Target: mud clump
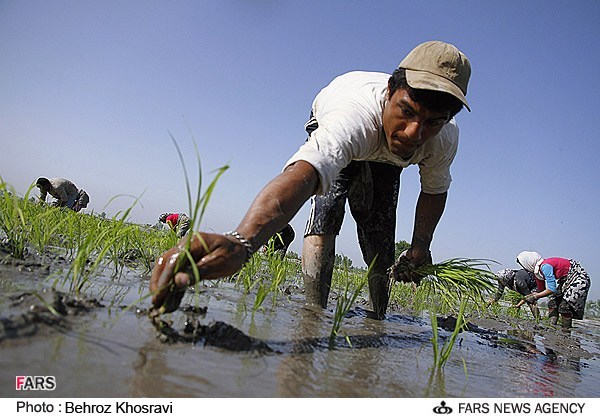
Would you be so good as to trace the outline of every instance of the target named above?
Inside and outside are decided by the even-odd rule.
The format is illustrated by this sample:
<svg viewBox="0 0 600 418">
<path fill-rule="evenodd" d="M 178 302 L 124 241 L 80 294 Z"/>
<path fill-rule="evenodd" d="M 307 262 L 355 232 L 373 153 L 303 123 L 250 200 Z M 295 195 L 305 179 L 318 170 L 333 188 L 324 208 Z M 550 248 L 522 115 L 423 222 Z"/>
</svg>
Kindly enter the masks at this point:
<svg viewBox="0 0 600 418">
<path fill-rule="evenodd" d="M 222 321 L 216 321 L 208 325 L 203 325 L 195 318 L 190 316 L 186 319 L 183 330 L 180 332 L 175 329 L 172 322 L 161 318 L 160 312 L 153 310 L 147 313 L 159 334 L 159 338 L 162 342 L 171 344 L 176 343 L 189 343 L 196 344 L 201 343 L 205 346 L 212 346 L 224 349 L 229 351 L 242 352 L 256 351 L 262 353 L 272 353 L 274 350 L 265 342 L 247 335 L 240 330 Z M 206 308 L 188 308 L 183 311 L 195 313 L 196 315 L 199 311 L 202 315 L 206 313 Z"/>
<path fill-rule="evenodd" d="M 436 317 L 438 326 L 447 331 L 452 332 L 456 329 L 457 321 L 458 321 L 457 317 L 450 315 L 446 315 L 444 316 L 440 316 Z M 464 325 L 459 329 L 459 333 L 465 331 L 476 332 L 480 333 L 484 330 L 470 323 L 465 321 Z"/>
<path fill-rule="evenodd" d="M 52 302 L 46 301 L 41 294 L 26 292 L 8 296 L 11 308 L 21 312 L 0 319 L 0 341 L 5 339 L 32 336 L 38 332 L 41 326 L 48 326 L 54 328 L 66 329 L 70 327 L 69 316 L 77 315 L 88 312 L 103 305 L 94 298 L 88 298 L 71 295 L 56 291 L 52 291 Z"/>
<path fill-rule="evenodd" d="M 205 345 L 210 345 L 226 349 L 232 351 L 248 351 L 271 352 L 273 351 L 267 344 L 260 340 L 248 336 L 238 329 L 230 325 L 220 321 L 218 321 L 208 326 L 201 326 Z"/>
<path fill-rule="evenodd" d="M 50 266 L 41 262 L 37 260 L 15 258 L 11 256 L 7 255 L 2 255 L 2 251 L 0 251 L 0 265 L 6 266 L 8 268 L 13 268 L 18 271 L 37 272 L 41 272 L 46 275 L 50 273 Z"/>
</svg>

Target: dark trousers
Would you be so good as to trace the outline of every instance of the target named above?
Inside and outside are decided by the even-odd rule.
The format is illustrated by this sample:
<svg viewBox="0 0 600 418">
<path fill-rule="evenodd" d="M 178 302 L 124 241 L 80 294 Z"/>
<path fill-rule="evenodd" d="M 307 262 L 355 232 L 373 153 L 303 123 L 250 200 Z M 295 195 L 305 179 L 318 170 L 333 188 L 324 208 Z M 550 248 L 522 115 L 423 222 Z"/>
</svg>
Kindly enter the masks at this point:
<svg viewBox="0 0 600 418">
<path fill-rule="evenodd" d="M 379 162 L 353 161 L 340 172 L 331 189 L 325 196 L 313 196 L 311 212 L 305 231 L 305 235 L 339 234 L 345 213 L 345 205 L 347 200 L 352 215 L 357 225 L 358 238 L 364 261 L 368 266 L 377 257 L 373 270 L 376 274 L 384 274 L 394 261 L 396 213 L 400 181 L 401 167 Z"/>
</svg>

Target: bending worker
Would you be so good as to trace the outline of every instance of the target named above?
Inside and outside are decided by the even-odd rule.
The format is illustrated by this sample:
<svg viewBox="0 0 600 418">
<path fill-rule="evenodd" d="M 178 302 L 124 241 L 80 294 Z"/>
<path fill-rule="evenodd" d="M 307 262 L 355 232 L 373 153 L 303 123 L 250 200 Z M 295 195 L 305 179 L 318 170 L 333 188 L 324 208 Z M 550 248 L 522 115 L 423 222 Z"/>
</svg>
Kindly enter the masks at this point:
<svg viewBox="0 0 600 418">
<path fill-rule="evenodd" d="M 163 213 L 158 218 L 159 222 L 165 223 L 167 225 L 176 233 L 177 237 L 182 238 L 187 233 L 190 228 L 191 224 L 190 218 L 186 214 L 182 213 Z"/>
<path fill-rule="evenodd" d="M 257 196 L 235 231 L 223 234 L 202 233 L 203 243 L 195 237 L 191 240 L 191 252 L 203 280 L 229 276 L 238 271 L 255 251 L 285 226 L 311 196 L 311 213 L 306 227 L 302 255 L 302 266 L 307 302 L 326 307 L 332 278 L 335 252 L 335 241 L 343 220 L 346 200 L 357 225 L 358 239 L 365 263 L 369 265 L 374 261 L 368 277 L 370 298 L 374 317 L 383 319 L 388 303 L 388 269 L 394 262 L 396 211 L 401 171 L 405 166 L 418 165 L 422 190 L 417 201 L 411 246 L 405 257 L 413 267 L 431 262 L 430 247 L 436 227 L 443 213 L 451 180 L 450 169 L 458 147 L 458 127 L 453 117 L 468 104 L 465 96 L 471 70 L 467 57 L 453 45 L 433 40 L 417 46 L 402 61 L 393 74 L 357 71 L 344 74 L 336 78 L 316 96 L 306 128 L 309 138 L 286 163 L 283 172 L 273 179 Z M 175 271 L 181 248 L 174 247 L 159 258 L 150 282 L 154 305 L 176 310 L 183 294 L 182 289 L 195 282 L 183 259 L 179 273 Z M 409 271 L 401 271 L 397 278 L 403 281 L 419 280 Z"/>
<path fill-rule="evenodd" d="M 515 291 L 525 298 L 518 302 L 515 306 L 518 308 L 525 303 L 527 303 L 533 315 L 536 319 L 540 319 L 540 313 L 535 300 L 528 300 L 526 297 L 537 290 L 537 284 L 533 274 L 524 269 L 515 270 L 513 269 L 505 269 L 497 272 L 496 276 L 498 283 L 498 289 L 489 303 L 491 304 L 497 302 L 503 295 L 505 288 Z"/>
<path fill-rule="evenodd" d="M 40 191 L 39 201 L 45 202 L 48 194 L 56 199 L 52 202 L 52 206 L 66 207 L 77 212 L 84 208 L 86 208 L 89 202 L 89 197 L 84 189 L 79 189 L 74 183 L 69 180 L 62 178 L 49 178 L 41 177 L 36 180 L 36 185 Z"/>
<path fill-rule="evenodd" d="M 541 298 L 548 297 L 548 314 L 551 324 L 557 324 L 559 314 L 561 318 L 561 324 L 563 329 L 567 330 L 572 327 L 572 319 L 583 320 L 586 302 L 591 282 L 589 275 L 576 260 L 557 257 L 543 259 L 539 253 L 532 251 L 523 251 L 517 255 L 517 262 L 524 268 L 535 275 L 536 280 L 541 284 L 537 287 L 544 289 L 540 292 L 535 292 L 525 297 L 529 301 L 536 301 Z"/>
</svg>

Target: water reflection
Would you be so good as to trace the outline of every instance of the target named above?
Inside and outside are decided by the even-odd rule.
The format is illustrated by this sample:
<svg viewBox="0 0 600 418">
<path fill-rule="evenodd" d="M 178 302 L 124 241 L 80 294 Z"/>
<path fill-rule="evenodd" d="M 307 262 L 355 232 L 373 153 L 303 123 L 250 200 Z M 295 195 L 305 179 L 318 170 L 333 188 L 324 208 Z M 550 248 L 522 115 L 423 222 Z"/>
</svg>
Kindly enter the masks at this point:
<svg viewBox="0 0 600 418">
<path fill-rule="evenodd" d="M 530 332 L 518 331 L 512 331 L 508 334 L 519 338 L 517 344 L 525 348 L 520 350 L 531 355 L 513 362 L 511 368 L 514 372 L 514 381 L 518 390 L 523 392 L 523 396 L 542 397 L 551 397 L 580 396 L 574 389 L 582 382 L 581 373 L 581 359 L 577 354 L 580 345 L 578 340 L 561 335 L 553 339 L 552 345 L 556 346 L 558 342 L 569 345 L 569 351 L 566 356 L 558 352 L 550 346 L 543 344 L 535 343 L 536 335 Z"/>
<path fill-rule="evenodd" d="M 396 334 L 389 332 L 388 328 L 390 324 L 386 321 L 378 321 L 369 319 L 361 312 L 348 315 L 356 321 L 351 328 L 355 334 L 338 336 L 333 345 L 334 349 L 330 348 L 328 335 L 331 329 L 331 319 L 319 308 L 306 307 L 297 311 L 296 322 L 289 342 L 272 342 L 284 355 L 276 372 L 280 396 L 292 397 L 315 396 L 321 397 L 408 396 L 416 396 L 413 392 L 407 391 L 405 385 L 397 383 L 405 377 L 396 375 L 401 372 L 409 380 L 414 379 L 404 369 L 392 367 L 394 356 L 403 354 L 398 352 L 399 348 L 417 351 L 423 343 L 423 337 L 416 337 L 409 334 Z M 346 329 L 343 325 L 342 332 Z"/>
<path fill-rule="evenodd" d="M 276 316 L 259 315 L 237 325 L 250 335 L 262 335 L 261 340 L 273 349 L 273 353 L 237 352 L 188 344 L 165 345 L 151 339 L 140 348 L 130 385 L 133 396 L 204 396 L 355 397 L 529 396 L 533 397 L 580 396 L 576 389 L 582 382 L 580 359 L 572 356 L 566 357 L 556 351 L 556 343 L 550 344 L 531 331 L 512 331 L 501 334 L 480 328 L 464 333 L 462 344 L 457 344 L 445 368 L 432 372 L 431 326 L 422 319 L 397 314 L 384 321 L 371 320 L 359 309 L 354 310 L 342 325 L 342 335 L 336 338 L 333 349 L 328 345 L 332 322 L 331 313 L 318 308 L 297 307 L 280 310 Z M 213 311 L 215 317 L 226 319 L 226 313 Z M 231 319 L 241 319 L 235 312 L 230 312 Z M 577 345 L 576 338 L 563 344 Z M 450 334 L 443 332 L 440 338 L 445 339 Z"/>
</svg>

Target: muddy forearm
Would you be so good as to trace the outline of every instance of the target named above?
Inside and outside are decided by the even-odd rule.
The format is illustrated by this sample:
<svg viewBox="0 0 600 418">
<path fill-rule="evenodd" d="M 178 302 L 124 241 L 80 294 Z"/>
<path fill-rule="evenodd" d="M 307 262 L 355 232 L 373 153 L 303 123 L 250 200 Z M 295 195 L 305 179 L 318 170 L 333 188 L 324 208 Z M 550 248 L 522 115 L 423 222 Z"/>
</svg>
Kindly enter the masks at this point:
<svg viewBox="0 0 600 418">
<path fill-rule="evenodd" d="M 434 232 L 441 217 L 444 211 L 447 197 L 447 193 L 437 194 L 428 194 L 421 192 L 418 199 L 415 215 L 415 221 L 412 242 L 413 247 L 429 250 L 433 237 Z"/>
<path fill-rule="evenodd" d="M 307 162 L 299 161 L 286 168 L 284 172 L 271 181 L 258 195 L 237 228 L 237 231 L 249 240 L 255 250 L 265 243 L 274 234 L 283 228 L 293 217 L 316 190 L 318 185 L 318 175 L 315 169 Z"/>
<path fill-rule="evenodd" d="M 548 289 L 546 289 L 541 292 L 535 294 L 536 298 L 538 299 L 552 295 L 553 293 L 555 293 Z"/>
</svg>

